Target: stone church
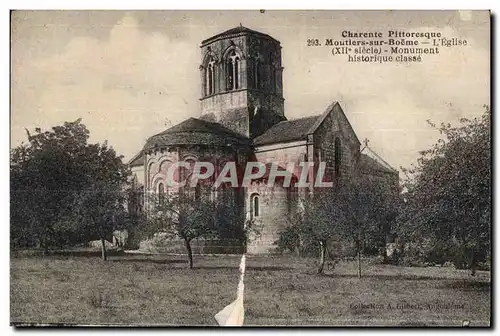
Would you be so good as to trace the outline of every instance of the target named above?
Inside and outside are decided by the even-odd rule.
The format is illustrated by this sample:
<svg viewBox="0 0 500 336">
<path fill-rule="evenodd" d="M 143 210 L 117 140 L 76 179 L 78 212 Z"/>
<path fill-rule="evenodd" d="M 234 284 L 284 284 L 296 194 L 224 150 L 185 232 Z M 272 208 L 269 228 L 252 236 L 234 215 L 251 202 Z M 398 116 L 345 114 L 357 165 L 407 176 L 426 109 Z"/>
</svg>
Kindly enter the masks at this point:
<svg viewBox="0 0 500 336">
<path fill-rule="evenodd" d="M 323 114 L 290 120 L 285 117 L 282 79 L 283 71 L 280 42 L 269 35 L 240 25 L 202 41 L 199 69 L 201 93 L 199 118 L 190 118 L 160 133 L 150 137 L 142 149 L 129 162 L 133 175 L 135 187 L 146 193 L 168 193 L 164 176 L 169 166 L 175 161 L 205 161 L 216 162 L 216 167 L 225 162 L 232 161 L 241 164 L 251 161 L 266 163 L 278 162 L 281 167 L 287 167 L 287 163 L 312 162 L 326 162 L 326 176 L 332 180 L 348 178 L 356 174 L 364 174 L 376 179 L 390 180 L 394 185 L 398 185 L 398 173 L 366 145 L 361 143 L 338 102 L 332 102 L 325 110 Z M 292 188 L 284 188 L 278 184 L 271 187 L 257 179 L 248 187 L 232 191 L 243 217 L 255 219 L 260 228 L 260 235 L 251 240 L 247 246 L 247 253 L 272 253 L 280 231 L 285 227 L 287 215 L 297 209 L 297 196 Z M 138 200 L 136 205 L 140 209 L 144 200 Z"/>
</svg>

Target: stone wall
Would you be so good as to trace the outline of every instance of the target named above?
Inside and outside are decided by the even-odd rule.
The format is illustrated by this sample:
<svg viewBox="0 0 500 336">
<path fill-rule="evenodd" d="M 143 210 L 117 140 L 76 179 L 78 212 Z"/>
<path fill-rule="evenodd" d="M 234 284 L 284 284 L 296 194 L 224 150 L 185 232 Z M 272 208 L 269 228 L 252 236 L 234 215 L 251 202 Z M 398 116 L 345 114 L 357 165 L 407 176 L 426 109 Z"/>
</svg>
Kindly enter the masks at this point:
<svg viewBox="0 0 500 336">
<path fill-rule="evenodd" d="M 225 162 L 237 162 L 243 165 L 246 163 L 247 153 L 237 153 L 230 148 L 221 148 L 201 146 L 176 146 L 147 153 L 146 162 L 146 189 L 150 191 L 154 191 L 157 184 L 161 181 L 165 182 L 167 170 L 174 162 L 181 161 L 190 161 L 194 162 L 201 161 L 206 161 L 211 162 L 217 167 L 221 168 Z"/>
<path fill-rule="evenodd" d="M 256 219 L 255 225 L 259 233 L 250 236 L 249 242 L 247 245 L 247 253 L 254 254 L 271 253 L 275 252 L 276 246 L 274 243 L 279 237 L 279 233 L 287 227 L 288 223 L 288 215 L 290 210 L 294 211 L 297 207 L 291 204 L 292 199 L 288 194 L 288 190 L 276 185 L 272 188 L 268 187 L 263 183 L 253 183 L 248 192 L 247 208 L 251 213 L 252 209 L 251 203 L 253 195 L 259 195 L 259 211 L 260 215 Z"/>
<path fill-rule="evenodd" d="M 349 178 L 354 176 L 359 156 L 359 142 L 343 113 L 338 106 L 325 113 L 321 122 L 313 134 L 307 140 L 262 146 L 256 148 L 255 158 L 262 163 L 276 162 L 285 169 L 290 162 L 297 164 L 305 160 L 314 160 L 316 169 L 320 161 L 327 162 L 327 168 L 325 180 L 332 181 L 334 176 L 335 158 L 335 139 L 339 138 L 341 147 L 340 166 L 341 177 Z M 261 227 L 261 236 L 255 238 L 248 246 L 248 253 L 272 253 L 276 247 L 274 243 L 279 237 L 279 233 L 289 224 L 288 215 L 292 212 L 297 211 L 297 199 L 304 195 L 305 190 L 293 191 L 277 186 L 273 188 L 267 187 L 263 184 L 253 184 L 247 193 L 248 197 L 247 211 L 251 211 L 250 202 L 253 193 L 258 194 L 261 199 L 261 214 L 257 222 Z"/>
<path fill-rule="evenodd" d="M 219 240 L 215 239 L 211 240 L 199 239 L 195 239 L 191 241 L 191 246 L 193 254 L 240 254 L 244 252 L 244 246 L 242 240 Z M 184 241 L 180 239 L 170 239 L 159 233 L 150 239 L 141 241 L 139 245 L 139 250 L 144 252 L 157 253 L 187 254 Z"/>
<path fill-rule="evenodd" d="M 295 142 L 275 144 L 260 146 L 255 149 L 255 154 L 257 161 L 265 163 L 277 162 L 285 168 L 287 163 L 292 162 L 296 164 L 303 161 L 304 157 L 307 153 L 307 145 L 306 141 L 295 141 Z"/>
<path fill-rule="evenodd" d="M 317 162 L 326 162 L 325 180 L 332 181 L 339 177 L 340 180 L 353 177 L 358 163 L 360 153 L 359 142 L 343 112 L 337 103 L 330 111 L 326 113 L 322 122 L 313 134 L 314 150 L 314 161 Z M 335 140 L 338 139 L 340 146 L 339 176 L 335 176 L 335 166 L 336 162 L 335 147 Z M 316 162 L 315 166 L 319 165 Z"/>
<path fill-rule="evenodd" d="M 137 184 L 140 185 L 144 185 L 145 181 L 145 170 L 144 165 L 139 165 L 141 166 L 135 166 L 131 167 L 132 175 L 135 176 Z"/>
<path fill-rule="evenodd" d="M 247 252 L 256 254 L 265 253 L 274 253 L 277 246 L 273 244 L 279 238 L 279 234 L 290 224 L 288 218 L 290 213 L 297 210 L 297 205 L 298 193 L 296 189 L 284 188 L 277 180 L 273 187 L 268 186 L 266 181 L 256 181 L 247 189 L 247 216 L 251 216 L 252 208 L 251 203 L 253 195 L 259 195 L 260 201 L 260 215 L 256 220 L 256 225 L 260 232 L 259 236 L 250 237 L 250 241 L 247 247 Z M 296 164 L 302 161 L 307 151 L 306 141 L 298 141 L 286 144 L 268 145 L 257 148 L 255 156 L 257 161 L 264 163 L 278 163 L 281 167 L 286 168 L 288 163 L 292 162 Z"/>
</svg>

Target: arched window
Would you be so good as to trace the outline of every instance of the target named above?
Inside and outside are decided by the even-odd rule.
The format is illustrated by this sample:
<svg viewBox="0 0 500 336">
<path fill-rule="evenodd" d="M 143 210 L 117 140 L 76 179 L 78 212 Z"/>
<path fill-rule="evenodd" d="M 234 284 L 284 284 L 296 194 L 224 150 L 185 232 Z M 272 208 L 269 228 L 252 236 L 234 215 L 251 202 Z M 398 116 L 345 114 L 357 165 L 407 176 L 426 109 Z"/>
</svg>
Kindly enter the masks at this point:
<svg viewBox="0 0 500 336">
<path fill-rule="evenodd" d="M 239 75 L 240 59 L 237 57 L 236 56 L 234 63 L 234 89 L 238 89 L 240 88 L 239 81 Z"/>
<path fill-rule="evenodd" d="M 229 58 L 226 62 L 226 90 L 232 90 L 233 86 L 233 65 L 230 59 Z"/>
<path fill-rule="evenodd" d="M 251 212 L 252 218 L 256 218 L 260 216 L 260 204 L 259 195 L 256 194 L 251 197 Z"/>
<path fill-rule="evenodd" d="M 148 184 L 153 188 L 154 188 L 153 181 L 154 176 L 158 171 L 158 166 L 156 162 L 150 162 L 147 169 L 147 174 L 149 175 Z"/>
<path fill-rule="evenodd" d="M 159 183 L 158 186 L 158 198 L 160 205 L 162 205 L 164 204 L 165 192 L 164 185 L 163 183 Z"/>
<path fill-rule="evenodd" d="M 336 178 L 340 177 L 341 169 L 342 152 L 341 143 L 339 138 L 336 138 L 335 141 L 335 151 L 334 155 L 335 165 L 335 176 Z"/>
<path fill-rule="evenodd" d="M 261 68 L 260 61 L 257 59 L 256 58 L 254 65 L 253 73 L 254 77 L 254 81 L 253 85 L 255 89 L 260 89 L 261 75 Z"/>
<path fill-rule="evenodd" d="M 269 55 L 269 59 L 270 83 L 270 88 L 271 92 L 275 92 L 276 80 L 276 75 L 275 58 L 273 53 L 271 52 Z"/>
<path fill-rule="evenodd" d="M 211 57 L 207 64 L 206 71 L 206 80 L 205 93 L 206 95 L 210 95 L 214 94 L 215 88 L 215 60 Z"/>
<path fill-rule="evenodd" d="M 276 88 L 277 79 L 276 76 L 276 70 L 274 66 L 271 66 L 271 92 L 273 92 L 277 91 Z"/>
<path fill-rule="evenodd" d="M 233 49 L 227 56 L 226 65 L 226 90 L 235 90 L 240 88 L 239 80 L 239 76 L 240 58 Z"/>
</svg>

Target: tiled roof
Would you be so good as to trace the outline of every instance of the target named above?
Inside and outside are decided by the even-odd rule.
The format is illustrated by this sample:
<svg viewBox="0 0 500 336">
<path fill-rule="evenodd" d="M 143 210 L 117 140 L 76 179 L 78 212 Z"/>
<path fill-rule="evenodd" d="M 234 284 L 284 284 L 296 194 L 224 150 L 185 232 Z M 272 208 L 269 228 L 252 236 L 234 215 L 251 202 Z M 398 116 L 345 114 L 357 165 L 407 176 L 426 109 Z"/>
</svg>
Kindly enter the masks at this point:
<svg viewBox="0 0 500 336">
<path fill-rule="evenodd" d="M 381 172 L 395 174 L 398 172 L 394 170 L 387 167 L 373 158 L 369 156 L 366 154 L 361 153 L 360 158 L 360 162 L 359 162 L 361 170 L 364 172 L 368 173 L 376 171 Z"/>
<path fill-rule="evenodd" d="M 144 148 L 146 150 L 158 147 L 177 145 L 196 145 L 225 146 L 234 144 L 241 145 L 250 145 L 250 140 L 246 137 L 230 130 L 217 123 L 194 118 L 189 118 L 181 123 L 153 136 L 148 139 Z"/>
<path fill-rule="evenodd" d="M 306 139 L 309 129 L 314 125 L 316 121 L 320 116 L 314 116 L 310 117 L 306 117 L 287 121 L 283 121 L 278 123 L 269 129 L 264 133 L 254 139 L 254 145 L 261 145 L 285 142 L 289 142 L 293 141 Z"/>
<path fill-rule="evenodd" d="M 142 149 L 141 151 L 137 153 L 134 157 L 132 157 L 128 164 L 130 166 L 135 166 L 144 165 L 144 154 Z"/>
<path fill-rule="evenodd" d="M 279 41 L 278 41 L 272 37 L 270 35 L 259 32 L 240 25 L 234 28 L 225 31 L 221 33 L 217 34 L 202 41 L 202 44 L 205 44 L 213 40 L 215 40 L 222 37 L 227 37 L 234 36 L 240 34 L 250 34 L 262 36 L 269 38 L 279 43 Z"/>
</svg>

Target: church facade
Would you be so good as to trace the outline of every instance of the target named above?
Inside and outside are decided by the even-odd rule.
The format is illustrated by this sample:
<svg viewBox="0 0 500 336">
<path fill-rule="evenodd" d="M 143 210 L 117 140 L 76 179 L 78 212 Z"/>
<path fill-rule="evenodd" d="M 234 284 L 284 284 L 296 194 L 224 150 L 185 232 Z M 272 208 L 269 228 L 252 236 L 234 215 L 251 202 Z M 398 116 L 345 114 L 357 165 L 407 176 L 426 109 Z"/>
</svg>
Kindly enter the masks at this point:
<svg viewBox="0 0 500 336">
<path fill-rule="evenodd" d="M 354 177 L 359 173 L 374 179 L 398 184 L 398 173 L 366 145 L 361 143 L 338 102 L 332 102 L 321 115 L 289 120 L 285 117 L 282 78 L 281 46 L 279 41 L 266 34 L 240 26 L 216 35 L 202 41 L 199 70 L 201 86 L 200 117 L 188 119 L 160 133 L 150 136 L 142 150 L 129 161 L 136 188 L 146 193 L 167 193 L 166 172 L 173 163 L 180 161 L 194 162 L 209 161 L 219 167 L 228 162 L 235 162 L 239 166 L 244 166 L 247 162 L 276 163 L 285 169 L 291 162 L 297 166 L 302 162 L 314 162 L 313 176 L 320 162 L 326 162 L 325 176 L 327 180 L 337 181 Z M 287 225 L 287 216 L 297 210 L 301 191 L 278 184 L 271 186 L 256 179 L 247 187 L 232 190 L 234 199 L 244 218 L 253 218 L 260 229 L 260 236 L 252 238 L 246 248 L 248 253 L 272 253 L 280 233 Z M 138 200 L 137 208 L 144 207 L 143 200 Z M 234 225 L 243 225 L 243 221 Z"/>
</svg>

